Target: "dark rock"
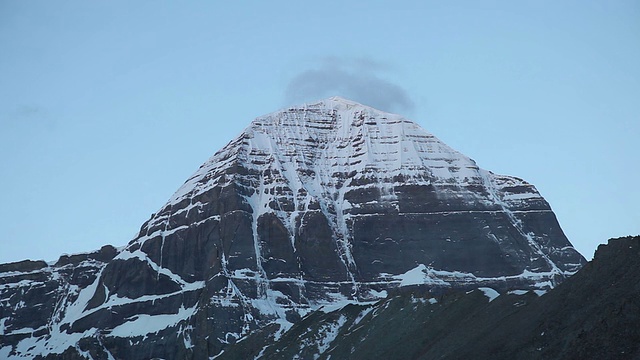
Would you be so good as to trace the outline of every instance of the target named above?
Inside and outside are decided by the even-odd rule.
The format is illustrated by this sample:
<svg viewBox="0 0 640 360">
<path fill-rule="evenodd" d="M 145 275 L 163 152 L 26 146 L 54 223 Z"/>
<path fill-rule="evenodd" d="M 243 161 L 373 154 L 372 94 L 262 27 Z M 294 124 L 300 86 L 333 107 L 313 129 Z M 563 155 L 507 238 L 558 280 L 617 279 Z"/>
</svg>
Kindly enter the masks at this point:
<svg viewBox="0 0 640 360">
<path fill-rule="evenodd" d="M 37 261 L 27 260 L 22 261 L 3 264 L 0 264 L 0 273 L 9 272 L 29 272 L 41 269 L 48 266 L 46 262 L 41 260 Z"/>
<path fill-rule="evenodd" d="M 219 359 L 253 358 L 276 359 L 308 358 L 323 359 L 552 359 L 640 359 L 640 281 L 640 236 L 610 240 L 608 245 L 598 247 L 594 260 L 565 282 L 541 296 L 529 291 L 506 293 L 490 299 L 484 292 L 492 290 L 452 291 L 435 298 L 429 293 L 404 291 L 374 304 L 362 305 L 350 305 L 331 312 L 316 311 L 295 324 L 277 340 L 269 336 L 275 331 L 263 329 L 251 334 L 240 343 L 229 345 Z"/>
</svg>

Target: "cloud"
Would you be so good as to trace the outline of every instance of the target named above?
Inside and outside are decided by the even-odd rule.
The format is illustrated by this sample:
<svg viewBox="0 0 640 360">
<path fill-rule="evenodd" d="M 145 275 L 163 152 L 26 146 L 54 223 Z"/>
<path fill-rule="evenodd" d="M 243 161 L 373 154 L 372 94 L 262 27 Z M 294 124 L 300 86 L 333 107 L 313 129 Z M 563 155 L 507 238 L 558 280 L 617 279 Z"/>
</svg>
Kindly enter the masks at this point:
<svg viewBox="0 0 640 360">
<path fill-rule="evenodd" d="M 390 66 L 367 58 L 349 59 L 334 57 L 328 57 L 321 60 L 317 66 L 303 71 L 292 78 L 285 91 L 285 97 L 288 104 L 317 100 L 331 96 L 341 96 L 385 111 L 403 113 L 413 111 L 413 102 L 402 87 L 380 77 L 380 73 L 390 70 Z"/>
</svg>

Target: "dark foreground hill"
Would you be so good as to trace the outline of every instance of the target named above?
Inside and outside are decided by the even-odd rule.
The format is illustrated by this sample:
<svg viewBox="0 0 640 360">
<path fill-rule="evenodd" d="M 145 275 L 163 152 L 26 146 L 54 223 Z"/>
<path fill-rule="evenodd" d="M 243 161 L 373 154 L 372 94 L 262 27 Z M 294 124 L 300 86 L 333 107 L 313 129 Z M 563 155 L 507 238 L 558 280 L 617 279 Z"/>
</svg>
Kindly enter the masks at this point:
<svg viewBox="0 0 640 360">
<path fill-rule="evenodd" d="M 418 293 L 399 294 L 369 306 L 350 305 L 334 311 L 314 313 L 304 319 L 276 341 L 257 332 L 242 342 L 228 348 L 220 359 L 252 358 L 258 355 L 265 359 L 312 359 L 319 353 L 318 359 L 573 359 L 640 359 L 640 237 L 626 237 L 610 240 L 608 244 L 599 247 L 593 260 L 575 275 L 557 287 L 545 293 L 533 291 L 513 291 L 501 295 L 488 288 L 447 294 L 437 298 L 430 298 Z"/>
</svg>

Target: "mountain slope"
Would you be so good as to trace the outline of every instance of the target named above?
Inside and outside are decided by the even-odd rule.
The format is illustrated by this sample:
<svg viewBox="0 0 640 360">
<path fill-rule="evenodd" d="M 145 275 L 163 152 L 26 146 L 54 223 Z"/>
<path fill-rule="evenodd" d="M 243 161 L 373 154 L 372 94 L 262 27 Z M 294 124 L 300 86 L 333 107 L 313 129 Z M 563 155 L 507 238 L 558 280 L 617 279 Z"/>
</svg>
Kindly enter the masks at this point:
<svg viewBox="0 0 640 360">
<path fill-rule="evenodd" d="M 278 337 L 305 316 L 321 308 L 371 303 L 408 287 L 435 294 L 487 285 L 497 290 L 551 288 L 579 269 L 585 261 L 564 236 L 550 207 L 533 186 L 520 179 L 497 175 L 479 168 L 474 161 L 452 149 L 414 123 L 398 115 L 385 113 L 341 98 L 331 98 L 320 102 L 291 108 L 259 117 L 239 136 L 209 159 L 142 227 L 138 236 L 108 259 L 96 261 L 91 257 L 71 265 L 51 265 L 23 272 L 18 265 L 8 265 L 6 273 L 0 274 L 1 334 L 0 350 L 15 357 L 56 356 L 63 352 L 84 358 L 143 358 L 156 357 L 205 358 L 217 354 L 257 329 L 268 329 Z M 33 301 L 26 306 L 34 310 L 28 314 L 18 312 L 21 296 L 32 292 L 34 278 L 58 300 L 51 302 Z M 81 285 L 61 274 L 64 269 L 86 279 Z"/>
<path fill-rule="evenodd" d="M 437 298 L 411 293 L 397 295 L 370 305 L 350 305 L 327 313 L 316 312 L 302 320 L 277 340 L 265 338 L 261 332 L 256 332 L 242 342 L 228 348 L 220 359 L 248 358 L 277 359 L 307 358 L 328 359 L 520 359 L 640 359 L 640 353 L 640 237 L 628 237 L 610 240 L 608 245 L 601 245 L 592 261 L 571 278 L 550 291 L 514 291 L 500 295 L 492 289 L 484 288 L 467 292 L 455 292 Z"/>
<path fill-rule="evenodd" d="M 489 327 L 485 333 L 471 335 L 461 327 L 459 332 L 452 335 L 440 345 L 440 350 L 436 352 L 427 351 L 420 359 L 432 359 L 436 353 L 448 355 L 439 358 L 459 359 L 473 355 L 477 359 L 512 358 L 527 359 L 640 359 L 640 236 L 608 240 L 608 244 L 599 246 L 592 261 L 571 278 L 543 296 L 522 307 L 505 321 Z M 451 338 L 466 337 L 469 346 L 455 349 L 450 348 Z"/>
</svg>

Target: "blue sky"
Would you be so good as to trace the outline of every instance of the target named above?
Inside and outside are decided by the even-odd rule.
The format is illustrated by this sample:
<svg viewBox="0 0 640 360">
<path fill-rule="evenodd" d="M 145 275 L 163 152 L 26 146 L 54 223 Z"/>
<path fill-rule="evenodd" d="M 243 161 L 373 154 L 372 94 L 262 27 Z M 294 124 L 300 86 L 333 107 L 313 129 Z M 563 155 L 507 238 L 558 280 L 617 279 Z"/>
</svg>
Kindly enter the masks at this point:
<svg viewBox="0 0 640 360">
<path fill-rule="evenodd" d="M 0 262 L 34 259 L 56 260 L 60 254 L 90 251 L 105 244 L 126 245 L 139 228 L 204 161 L 242 131 L 254 117 L 294 104 L 337 95 L 407 116 L 457 150 L 476 160 L 481 167 L 501 174 L 514 175 L 533 183 L 550 203 L 570 241 L 588 258 L 607 238 L 640 233 L 640 191 L 637 186 L 640 169 L 640 4 L 636 1 L 374 1 L 366 3 L 351 1 L 296 2 L 292 1 L 246 2 L 0 1 L 0 186 L 4 197 L 0 205 Z"/>
</svg>

